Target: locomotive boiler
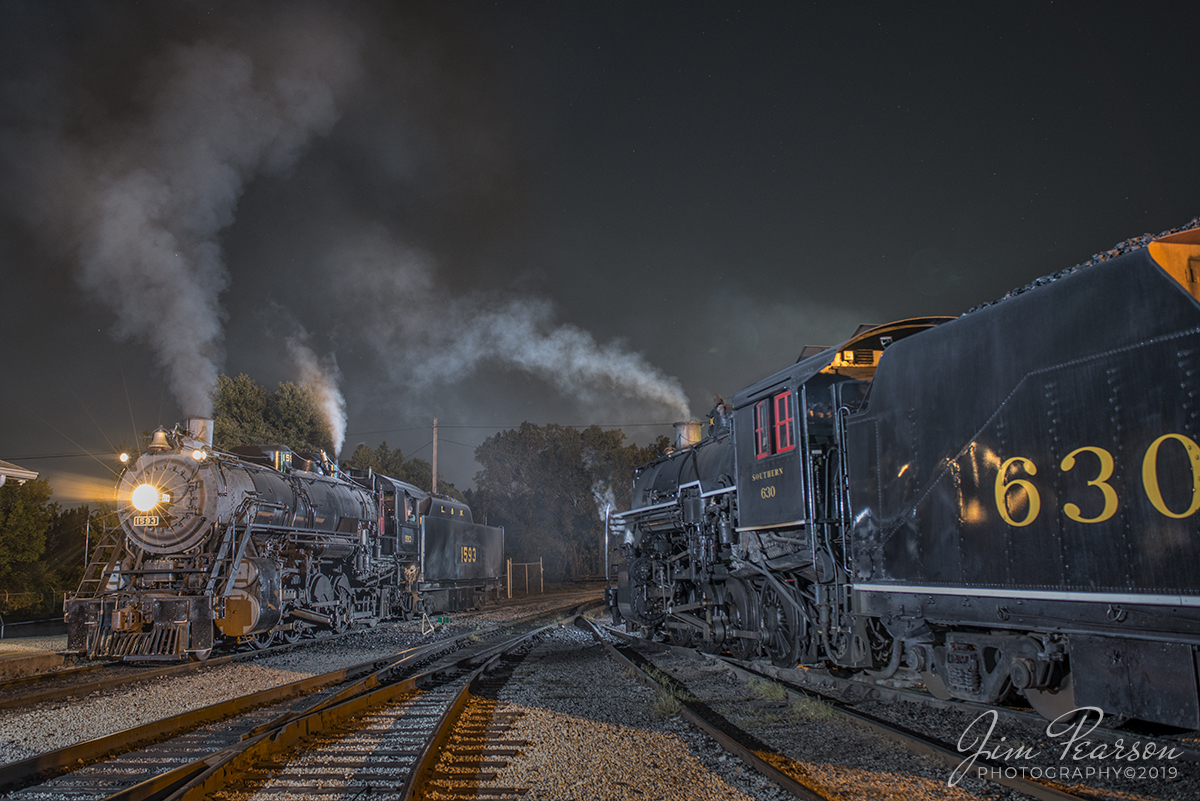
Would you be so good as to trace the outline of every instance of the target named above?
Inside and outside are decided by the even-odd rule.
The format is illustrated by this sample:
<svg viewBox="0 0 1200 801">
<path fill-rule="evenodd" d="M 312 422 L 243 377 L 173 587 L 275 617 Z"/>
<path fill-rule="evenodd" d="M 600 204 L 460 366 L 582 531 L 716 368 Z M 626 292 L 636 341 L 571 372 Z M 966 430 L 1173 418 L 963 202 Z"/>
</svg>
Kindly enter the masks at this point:
<svg viewBox="0 0 1200 801">
<path fill-rule="evenodd" d="M 279 445 L 236 447 L 226 454 L 211 448 L 211 420 L 195 418 L 171 431 L 156 430 L 147 448 L 122 472 L 116 491 L 120 522 L 103 537 L 78 593 L 66 602 L 69 648 L 96 656 L 121 656 L 132 659 L 204 659 L 221 638 L 263 649 L 279 638 L 289 642 L 314 629 L 345 630 L 348 626 L 436 611 L 453 611 L 476 605 L 499 591 L 504 530 L 474 523 L 468 506 L 371 471 L 342 471 L 320 454 L 299 454 Z"/>
<path fill-rule="evenodd" d="M 839 347 L 806 350 L 795 364 L 746 388 L 713 411 L 706 438 L 638 469 L 631 508 L 613 519 L 614 615 L 644 633 L 712 651 L 884 677 L 918 674 L 934 695 L 994 704 L 1017 701 L 1052 719 L 1090 705 L 1111 716 L 1200 729 L 1200 572 L 1200 230 L 1193 225 L 1068 270 L 958 318 L 918 318 L 862 329 Z"/>
</svg>

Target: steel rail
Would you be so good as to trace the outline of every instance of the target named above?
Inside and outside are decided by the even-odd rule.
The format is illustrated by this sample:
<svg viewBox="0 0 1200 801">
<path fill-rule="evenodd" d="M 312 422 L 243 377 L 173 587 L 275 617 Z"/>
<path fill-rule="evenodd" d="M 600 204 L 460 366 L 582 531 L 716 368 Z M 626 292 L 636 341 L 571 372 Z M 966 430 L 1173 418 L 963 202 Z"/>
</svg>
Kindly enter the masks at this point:
<svg viewBox="0 0 1200 801">
<path fill-rule="evenodd" d="M 828 698 L 776 678 L 777 682 L 793 697 L 817 698 L 827 703 L 841 716 L 863 727 L 878 733 L 916 753 L 934 757 L 953 770 L 961 765 L 966 757 L 964 753 L 904 727 L 884 721 L 874 716 L 848 708 L 843 702 Z M 974 763 L 994 770 L 989 780 L 1045 801 L 1090 801 L 1091 796 L 1075 794 L 1058 788 L 1045 782 L 1017 777 L 1008 777 L 1004 773 L 1005 764 L 976 756 Z M 740 665 L 731 660 L 718 656 L 719 660 L 732 672 L 743 680 L 771 677 Z"/>
<path fill-rule="evenodd" d="M 203 668 L 256 659 L 262 656 L 283 653 L 296 649 L 321 645 L 355 634 L 363 634 L 362 629 L 295 643 L 283 644 L 260 650 L 248 650 L 195 662 L 185 662 L 157 668 L 140 669 L 126 674 L 74 685 L 0 699 L 0 710 L 16 708 L 73 697 L 138 682 L 172 675 L 189 673 Z M 25 677 L 29 679 L 52 680 L 59 677 L 73 675 L 65 670 L 58 673 L 41 674 L 37 677 Z M 108 664 L 83 667 L 78 672 L 129 664 L 123 661 L 114 661 Z"/>
<path fill-rule="evenodd" d="M 1049 722 L 1035 712 L 1009 707 L 1000 707 L 959 699 L 939 699 L 923 691 L 882 686 L 852 678 L 840 678 L 821 672 L 782 668 L 768 664 L 749 664 L 722 656 L 721 659 L 771 679 L 823 695 L 836 694 L 843 703 L 851 704 L 866 701 L 901 702 L 919 704 L 934 709 L 982 714 L 988 712 L 996 712 L 1009 719 L 1043 728 Z M 1118 728 L 1099 727 L 1089 731 L 1089 737 L 1116 745 L 1119 741 L 1128 742 L 1130 737 L 1177 749 L 1181 759 L 1200 764 L 1200 749 L 1180 741 L 1150 737 Z M 613 633 L 627 637 L 622 631 Z"/>
<path fill-rule="evenodd" d="M 99 663 L 67 668 L 61 670 L 44 672 L 0 681 L 0 691 L 24 685 L 62 678 L 94 671 L 109 666 L 111 662 Z"/>
<path fill-rule="evenodd" d="M 249 650 L 196 662 L 189 662 L 157 668 L 151 668 L 89 682 L 0 699 L 0 710 L 16 708 L 66 699 L 133 683 L 172 675 L 189 673 L 203 668 L 256 659 L 262 656 L 282 653 L 301 648 L 323 645 L 356 634 L 361 634 L 371 629 L 358 629 L 295 643 L 286 643 L 259 650 Z M 90 665 L 58 672 L 20 678 L 0 683 L 0 691 L 13 686 L 35 682 L 53 680 L 99 669 L 128 663 L 121 661 L 115 661 L 100 665 Z M 521 625 L 530 620 L 561 611 L 560 609 L 544 613 L 540 613 L 513 621 L 506 625 Z M 577 609 L 593 601 L 585 600 L 570 608 Z M 602 599 L 597 599 L 596 603 L 602 603 Z"/>
<path fill-rule="evenodd" d="M 965 758 L 964 753 L 904 727 L 889 723 L 868 714 L 849 709 L 845 703 L 784 680 L 775 675 L 749 668 L 738 660 L 716 655 L 704 655 L 714 657 L 743 681 L 751 678 L 770 679 L 780 684 L 791 697 L 815 698 L 827 704 L 841 717 L 883 735 L 913 752 L 938 759 L 952 769 L 959 767 Z M 1072 794 L 1045 782 L 1017 777 L 1009 777 L 1004 774 L 1004 764 L 976 756 L 974 763 L 994 770 L 992 781 L 1045 801 L 1090 801 L 1090 796 Z M 644 640 L 606 626 L 609 633 L 636 644 L 648 644 L 659 650 L 665 650 L 677 655 L 696 659 L 703 658 L 691 649 L 659 643 L 648 643 Z M 993 707 L 979 706 L 989 711 L 998 711 Z"/>
<path fill-rule="evenodd" d="M 272 729 L 255 734 L 242 742 L 176 770 L 177 776 L 189 775 L 163 801 L 204 801 L 261 762 L 293 749 L 321 734 L 356 720 L 369 711 L 385 705 L 401 696 L 428 689 L 447 680 L 462 679 L 461 672 L 451 679 L 446 674 L 472 667 L 482 660 L 483 664 L 472 672 L 459 694 L 462 698 L 458 710 L 466 701 L 465 693 L 471 681 L 504 653 L 549 629 L 561 625 L 561 620 L 530 632 L 517 635 L 479 653 L 468 654 L 449 666 L 435 667 L 420 674 L 379 686 L 366 680 L 359 682 L 361 692 L 331 705 L 323 701 L 295 717 L 282 721 Z M 109 797 L 106 801 L 138 801 L 149 798 L 139 786 Z M 437 749 L 427 741 L 418 765 L 429 759 L 436 761 Z M 445 712 L 431 735 L 431 740 L 445 731 L 447 717 Z M 415 771 L 410 771 L 405 787 L 411 785 Z"/>
<path fill-rule="evenodd" d="M 252 709 L 282 702 L 330 687 L 379 669 L 415 650 L 445 651 L 478 634 L 499 631 L 499 625 L 488 629 L 463 634 L 327 673 L 260 691 L 75 744 L 0 766 L 0 793 L 10 792 L 74 770 L 79 766 L 96 762 L 174 737 L 218 721 L 239 716 Z M 503 624 L 516 627 L 555 614 L 572 613 L 595 601 L 588 600 L 567 606 L 535 613 Z M 151 671 L 157 675 L 180 668 L 193 670 L 205 666 L 222 664 L 235 658 L 252 658 L 274 649 L 265 649 L 226 657 Z M 128 677 L 127 681 L 144 679 L 147 674 L 141 671 L 136 678 Z M 301 646 L 290 644 L 278 647 L 282 650 Z M 334 638 L 326 637 L 317 642 L 328 642 Z M 81 691 L 76 686 L 72 695 Z"/>
<path fill-rule="evenodd" d="M 479 683 L 483 676 L 491 670 L 505 654 L 519 647 L 525 642 L 555 626 L 566 626 L 580 616 L 572 616 L 529 633 L 510 643 L 505 643 L 492 650 L 485 663 L 471 673 L 443 713 L 403 786 L 403 800 L 410 801 L 427 796 L 429 788 L 434 782 L 433 776 L 440 754 L 452 736 L 455 726 L 473 695 L 477 692 Z"/>
<path fill-rule="evenodd" d="M 746 764 L 790 793 L 807 801 L 829 801 L 837 796 L 807 775 L 802 766 L 735 726 L 722 716 L 698 701 L 674 693 L 681 705 L 680 716 L 713 738 L 727 751 L 743 760 Z M 675 688 L 667 686 L 645 671 L 642 666 L 621 652 L 603 637 L 595 624 L 584 618 L 580 618 L 595 639 L 604 646 L 614 659 L 631 670 L 641 682 L 661 692 L 670 692 Z"/>
<path fill-rule="evenodd" d="M 344 682 L 414 649 L 409 649 L 389 656 L 216 703 L 211 705 L 41 754 L 0 767 L 0 793 L 18 789 L 74 767 L 131 751 L 141 746 L 190 731 L 204 725 L 242 714 L 250 709 L 299 697 Z M 429 646 L 442 646 L 470 637 L 465 634 L 450 640 L 437 641 Z"/>
</svg>

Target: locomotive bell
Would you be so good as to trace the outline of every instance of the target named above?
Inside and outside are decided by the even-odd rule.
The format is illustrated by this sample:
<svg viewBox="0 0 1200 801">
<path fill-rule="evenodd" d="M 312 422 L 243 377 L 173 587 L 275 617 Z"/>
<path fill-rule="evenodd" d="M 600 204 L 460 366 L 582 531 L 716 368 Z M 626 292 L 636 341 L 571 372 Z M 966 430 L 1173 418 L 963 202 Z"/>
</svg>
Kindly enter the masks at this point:
<svg viewBox="0 0 1200 801">
<path fill-rule="evenodd" d="M 160 427 L 153 432 L 151 441 L 147 449 L 154 452 L 170 450 L 171 446 L 167 438 L 166 431 Z"/>
</svg>

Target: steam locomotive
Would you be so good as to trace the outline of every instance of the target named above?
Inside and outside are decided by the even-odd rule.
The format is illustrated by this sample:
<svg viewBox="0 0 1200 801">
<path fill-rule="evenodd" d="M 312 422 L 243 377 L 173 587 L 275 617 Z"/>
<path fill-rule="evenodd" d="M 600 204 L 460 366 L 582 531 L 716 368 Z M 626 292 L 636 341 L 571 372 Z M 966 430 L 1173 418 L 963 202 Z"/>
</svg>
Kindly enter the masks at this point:
<svg viewBox="0 0 1200 801">
<path fill-rule="evenodd" d="M 468 506 L 372 471 L 342 471 L 320 454 L 299 454 L 281 446 L 244 446 L 225 453 L 212 449 L 211 420 L 194 418 L 170 431 L 156 430 L 147 448 L 122 472 L 116 491 L 120 521 L 101 541 L 77 594 L 65 603 L 69 649 L 95 656 L 119 656 L 134 660 L 206 658 L 220 639 L 264 649 L 277 638 L 290 642 L 315 629 L 345 630 L 350 625 L 477 606 L 501 587 L 504 529 L 474 523 Z"/>
<path fill-rule="evenodd" d="M 1189 729 L 1200 728 L 1200 516 L 1200 229 L 1183 230 L 1098 258 L 957 318 L 918 318 L 862 329 L 839 347 L 806 350 L 795 364 L 748 387 L 712 411 L 705 437 L 638 469 L 631 508 L 610 523 L 613 617 L 646 634 L 715 652 L 884 677 L 919 674 L 933 695 L 993 704 L 1022 700 L 1050 720 L 1090 705 L 1112 718 L 1133 718 Z"/>
</svg>

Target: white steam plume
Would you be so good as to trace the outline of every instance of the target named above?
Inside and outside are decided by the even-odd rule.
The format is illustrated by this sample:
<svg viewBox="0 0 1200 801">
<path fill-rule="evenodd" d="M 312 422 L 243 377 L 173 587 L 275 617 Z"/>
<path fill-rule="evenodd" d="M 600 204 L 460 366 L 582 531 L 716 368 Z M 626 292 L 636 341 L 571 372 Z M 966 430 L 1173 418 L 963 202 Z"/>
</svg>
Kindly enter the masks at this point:
<svg viewBox="0 0 1200 801">
<path fill-rule="evenodd" d="M 598 480 L 592 484 L 591 489 L 601 522 L 606 522 L 610 510 L 616 510 L 616 501 L 614 492 L 610 484 L 603 481 Z"/>
<path fill-rule="evenodd" d="M 161 57 L 144 65 L 148 105 L 132 122 L 90 135 L 86 144 L 60 133 L 58 141 L 38 149 L 60 186 L 39 186 L 47 195 L 70 183 L 74 191 L 55 223 L 74 227 L 82 286 L 103 300 L 116 314 L 115 336 L 145 342 L 155 351 L 172 391 L 186 415 L 210 415 L 211 395 L 223 356 L 223 314 L 218 298 L 229 282 L 217 236 L 234 221 L 235 207 L 248 181 L 258 174 L 288 169 L 314 137 L 327 133 L 339 116 L 334 99 L 358 73 L 357 35 L 323 15 L 281 12 L 255 33 L 227 42 L 206 41 L 171 45 Z"/>
<path fill-rule="evenodd" d="M 288 338 L 287 345 L 289 354 L 297 366 L 302 384 L 310 388 L 315 394 L 318 406 L 329 425 L 333 446 L 331 457 L 336 460 L 344 443 L 347 420 L 345 400 L 339 388 L 340 373 L 332 357 L 322 362 L 304 341 L 303 334 Z"/>
<path fill-rule="evenodd" d="M 365 233 L 335 256 L 337 267 L 346 276 L 342 289 L 359 293 L 353 299 L 356 308 L 365 308 L 375 342 L 398 383 L 417 390 L 463 380 L 483 366 L 515 368 L 548 382 L 564 393 L 586 403 L 606 403 L 616 397 L 653 404 L 680 419 L 690 419 L 688 401 L 679 383 L 620 342 L 598 343 L 590 333 L 570 324 L 555 323 L 552 303 L 539 299 L 515 298 L 500 301 L 479 295 L 451 296 L 435 287 L 432 267 L 425 257 L 396 243 L 381 229 Z"/>
</svg>

